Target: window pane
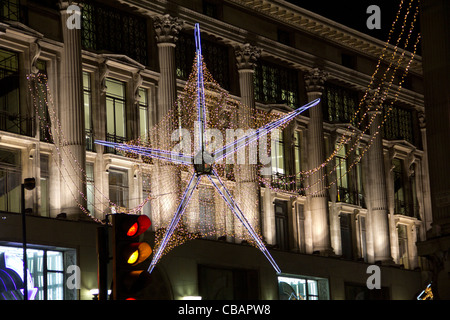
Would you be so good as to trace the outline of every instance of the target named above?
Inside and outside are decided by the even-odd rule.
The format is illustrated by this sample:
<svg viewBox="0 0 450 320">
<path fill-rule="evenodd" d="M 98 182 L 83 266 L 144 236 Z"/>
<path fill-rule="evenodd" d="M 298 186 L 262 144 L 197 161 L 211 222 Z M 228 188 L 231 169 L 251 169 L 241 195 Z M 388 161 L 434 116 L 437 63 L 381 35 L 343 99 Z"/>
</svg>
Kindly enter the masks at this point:
<svg viewBox="0 0 450 320">
<path fill-rule="evenodd" d="M 125 99 L 125 87 L 123 83 L 119 81 L 111 79 L 106 79 L 107 95 L 110 96 L 121 99 Z"/>
<path fill-rule="evenodd" d="M 63 262 L 63 256 L 62 252 L 52 251 L 48 251 L 47 254 L 47 269 L 50 271 L 64 271 Z"/>
<path fill-rule="evenodd" d="M 49 272 L 47 274 L 47 286 L 48 300 L 63 300 L 63 284 L 64 280 L 63 277 L 63 273 L 59 273 Z"/>
<path fill-rule="evenodd" d="M 83 79 L 84 99 L 85 120 L 85 130 L 91 130 L 91 116 L 92 118 L 91 111 L 91 92 L 90 77 L 89 73 L 85 72 L 83 72 Z"/>
<path fill-rule="evenodd" d="M 49 204 L 48 200 L 49 194 L 48 192 L 49 188 L 49 183 L 48 178 L 42 178 L 42 176 L 40 180 L 41 196 L 40 211 L 42 216 L 48 216 L 49 208 Z"/>
<path fill-rule="evenodd" d="M 317 281 L 312 280 L 308 280 L 308 294 L 310 295 L 317 296 L 318 294 L 317 285 Z"/>
<path fill-rule="evenodd" d="M 95 193 L 94 188 L 94 165 L 91 163 L 87 163 L 86 166 L 86 174 L 87 182 L 86 186 L 87 190 L 87 207 L 88 211 L 92 214 L 94 213 L 94 197 Z"/>
<path fill-rule="evenodd" d="M 20 213 L 21 195 L 21 181 L 22 175 L 20 171 L 20 151 L 5 149 L 0 149 L 0 210 Z"/>
<path fill-rule="evenodd" d="M 109 197 L 113 203 L 120 207 L 128 207 L 128 185 L 127 172 L 113 169 L 109 171 Z"/>
<path fill-rule="evenodd" d="M 121 101 L 117 101 L 116 99 L 115 108 L 116 128 L 115 135 L 121 137 L 125 137 L 125 107 L 123 102 Z"/>
<path fill-rule="evenodd" d="M 139 90 L 140 99 L 139 104 L 139 109 L 140 131 L 140 137 L 144 139 L 147 137 L 148 133 L 148 100 L 147 96 L 148 90 L 141 88 Z"/>
<path fill-rule="evenodd" d="M 106 99 L 106 103 L 107 123 L 107 133 L 113 135 L 115 134 L 115 130 L 114 111 L 114 102 L 112 99 L 108 98 Z"/>
<path fill-rule="evenodd" d="M 140 88 L 139 91 L 140 99 L 139 103 L 143 105 L 148 105 L 147 90 L 143 88 Z"/>
</svg>

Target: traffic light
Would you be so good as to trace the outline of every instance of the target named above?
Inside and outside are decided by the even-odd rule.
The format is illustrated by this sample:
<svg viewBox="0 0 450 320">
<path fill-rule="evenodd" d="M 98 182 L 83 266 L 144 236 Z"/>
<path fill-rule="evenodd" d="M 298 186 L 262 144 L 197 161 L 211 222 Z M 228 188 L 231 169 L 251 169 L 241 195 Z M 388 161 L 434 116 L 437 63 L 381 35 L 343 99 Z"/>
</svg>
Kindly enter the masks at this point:
<svg viewBox="0 0 450 320">
<path fill-rule="evenodd" d="M 120 214 L 112 214 L 113 232 L 113 299 L 118 300 L 135 299 L 137 293 L 149 284 L 150 280 L 150 275 L 147 271 L 140 268 L 142 263 L 151 255 L 152 251 L 150 245 L 145 242 L 139 242 L 139 237 L 150 227 L 151 223 L 150 219 L 144 215 Z"/>
</svg>

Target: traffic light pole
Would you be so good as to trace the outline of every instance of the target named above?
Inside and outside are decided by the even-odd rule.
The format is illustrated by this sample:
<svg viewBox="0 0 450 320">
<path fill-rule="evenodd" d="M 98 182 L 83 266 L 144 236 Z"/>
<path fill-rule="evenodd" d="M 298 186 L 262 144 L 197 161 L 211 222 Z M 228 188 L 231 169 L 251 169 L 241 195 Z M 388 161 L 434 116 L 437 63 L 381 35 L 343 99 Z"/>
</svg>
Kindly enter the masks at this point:
<svg viewBox="0 0 450 320">
<path fill-rule="evenodd" d="M 99 291 L 98 300 L 108 300 L 108 288 L 107 281 L 108 277 L 107 268 L 109 260 L 109 250 L 108 227 L 108 223 L 104 224 L 106 225 L 97 228 L 97 247 L 98 269 L 98 287 Z M 108 222 L 108 216 L 106 218 L 106 222 Z"/>
</svg>

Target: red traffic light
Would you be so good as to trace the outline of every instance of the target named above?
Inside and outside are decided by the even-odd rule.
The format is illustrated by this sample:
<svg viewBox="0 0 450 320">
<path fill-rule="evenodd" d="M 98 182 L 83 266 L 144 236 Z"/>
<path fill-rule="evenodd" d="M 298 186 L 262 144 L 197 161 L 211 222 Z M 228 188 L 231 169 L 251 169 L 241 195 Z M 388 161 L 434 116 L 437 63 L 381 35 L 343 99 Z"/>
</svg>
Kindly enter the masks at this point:
<svg viewBox="0 0 450 320">
<path fill-rule="evenodd" d="M 139 292 L 149 283 L 149 274 L 143 270 L 141 265 L 152 254 L 152 250 L 149 244 L 139 240 L 139 236 L 143 234 L 151 225 L 150 219 L 146 215 L 124 214 L 115 214 L 113 217 L 113 259 L 113 300 L 121 300 L 129 298 L 135 298 L 139 296 Z"/>
<path fill-rule="evenodd" d="M 135 216 L 130 215 L 129 217 L 128 215 L 129 220 L 127 224 L 123 225 L 126 231 L 126 235 L 129 237 L 136 237 L 140 235 L 148 229 L 151 225 L 151 220 L 145 215 L 141 215 L 136 218 Z"/>
</svg>

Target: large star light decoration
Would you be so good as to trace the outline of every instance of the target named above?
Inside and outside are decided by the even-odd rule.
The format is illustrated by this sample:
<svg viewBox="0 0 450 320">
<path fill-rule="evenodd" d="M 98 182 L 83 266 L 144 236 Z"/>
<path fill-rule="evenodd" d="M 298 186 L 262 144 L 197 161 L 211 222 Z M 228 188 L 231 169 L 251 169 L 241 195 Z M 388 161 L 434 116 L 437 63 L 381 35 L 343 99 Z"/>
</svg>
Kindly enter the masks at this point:
<svg viewBox="0 0 450 320">
<path fill-rule="evenodd" d="M 203 177 L 207 177 L 228 206 L 231 211 L 247 230 L 257 246 L 271 264 L 277 273 L 282 272 L 261 239 L 244 214 L 219 176 L 215 169 L 214 164 L 235 153 L 240 149 L 257 140 L 290 121 L 304 111 L 318 104 L 321 99 L 316 99 L 276 120 L 261 127 L 210 153 L 206 149 L 205 134 L 206 112 L 205 93 L 202 64 L 202 53 L 199 24 L 196 23 L 194 32 L 196 48 L 197 83 L 197 98 L 196 102 L 197 114 L 198 136 L 196 140 L 194 154 L 188 154 L 138 145 L 110 142 L 96 139 L 95 143 L 116 149 L 120 151 L 125 151 L 160 160 L 167 161 L 173 164 L 193 166 L 194 171 L 181 197 L 180 202 L 148 268 L 148 273 L 151 273 L 161 257 L 184 213 L 191 199 L 193 193 Z"/>
</svg>

